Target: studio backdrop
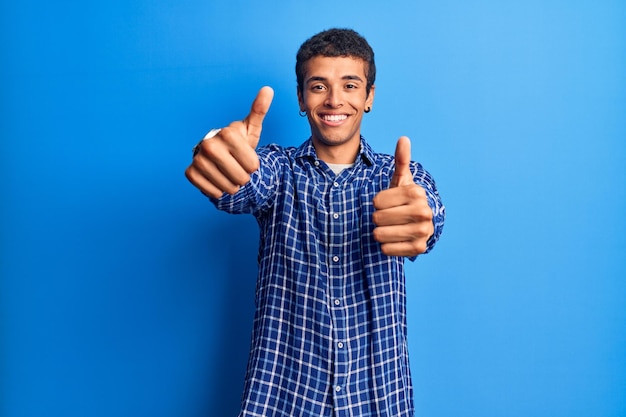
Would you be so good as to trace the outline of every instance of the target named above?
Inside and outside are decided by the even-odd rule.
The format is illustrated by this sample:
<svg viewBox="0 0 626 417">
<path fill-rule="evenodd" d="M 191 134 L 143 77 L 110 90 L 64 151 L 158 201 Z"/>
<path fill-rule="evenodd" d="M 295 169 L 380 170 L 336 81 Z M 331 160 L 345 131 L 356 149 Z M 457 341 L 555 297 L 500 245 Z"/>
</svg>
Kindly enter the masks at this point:
<svg viewBox="0 0 626 417">
<path fill-rule="evenodd" d="M 294 67 L 297 48 L 307 37 L 330 27 L 352 27 L 368 39 L 376 53 L 378 73 L 374 110 L 364 118 L 363 134 L 377 151 L 392 153 L 400 135 L 412 138 L 412 158 L 423 163 L 435 178 L 448 213 L 443 235 L 433 252 L 407 264 L 409 346 L 417 417 L 624 417 L 626 409 L 626 3 L 618 0 L 400 1 L 338 2 L 153 0 L 83 2 L 26 0 L 0 3 L 0 415 L 7 417 L 165 417 L 236 416 L 242 390 L 253 318 L 258 230 L 253 217 L 221 214 L 183 177 L 194 144 L 210 129 L 244 117 L 260 86 L 271 85 L 277 93 L 264 125 L 261 144 L 298 145 L 309 136 L 307 121 L 298 116 Z"/>
</svg>

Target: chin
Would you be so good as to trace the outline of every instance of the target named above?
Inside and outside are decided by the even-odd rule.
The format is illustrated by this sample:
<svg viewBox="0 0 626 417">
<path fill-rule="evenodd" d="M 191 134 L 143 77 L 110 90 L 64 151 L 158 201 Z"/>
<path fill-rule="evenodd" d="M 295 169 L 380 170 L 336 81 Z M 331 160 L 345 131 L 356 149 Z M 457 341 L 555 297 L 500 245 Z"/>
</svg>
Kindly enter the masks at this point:
<svg viewBox="0 0 626 417">
<path fill-rule="evenodd" d="M 342 145 L 356 140 L 360 141 L 360 137 L 356 136 L 357 139 L 353 136 L 326 135 L 316 134 L 317 141 L 325 145 L 332 146 Z"/>
<path fill-rule="evenodd" d="M 318 142 L 326 146 L 338 146 L 343 145 L 350 142 L 350 139 L 336 138 L 329 138 L 323 137 L 325 138 L 318 139 Z"/>
</svg>

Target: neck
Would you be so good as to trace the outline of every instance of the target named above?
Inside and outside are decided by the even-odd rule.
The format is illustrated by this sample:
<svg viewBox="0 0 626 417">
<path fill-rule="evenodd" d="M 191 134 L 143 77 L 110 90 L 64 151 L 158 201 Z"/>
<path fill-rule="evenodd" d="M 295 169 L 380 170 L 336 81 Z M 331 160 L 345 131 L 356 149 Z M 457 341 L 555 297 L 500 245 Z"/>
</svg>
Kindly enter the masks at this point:
<svg viewBox="0 0 626 417">
<path fill-rule="evenodd" d="M 320 143 L 314 139 L 313 144 L 318 158 L 327 163 L 336 164 L 352 164 L 356 159 L 360 150 L 360 141 L 353 143 L 347 143 L 340 145 L 331 146 Z"/>
</svg>

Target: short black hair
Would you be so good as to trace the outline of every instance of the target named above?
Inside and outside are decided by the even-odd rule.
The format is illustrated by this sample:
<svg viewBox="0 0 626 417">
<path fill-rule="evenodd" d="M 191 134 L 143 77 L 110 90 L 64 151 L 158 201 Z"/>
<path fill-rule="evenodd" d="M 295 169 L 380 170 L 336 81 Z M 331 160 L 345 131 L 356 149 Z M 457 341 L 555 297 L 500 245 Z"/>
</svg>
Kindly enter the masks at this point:
<svg viewBox="0 0 626 417">
<path fill-rule="evenodd" d="M 366 76 L 367 80 L 366 91 L 368 95 L 375 81 L 376 69 L 373 50 L 365 38 L 352 29 L 342 29 L 335 28 L 326 30 L 315 35 L 304 42 L 299 49 L 296 58 L 296 66 L 295 68 L 299 93 L 303 93 L 303 87 L 305 72 L 305 65 L 307 61 L 317 56 L 332 57 L 350 57 L 362 59 L 366 65 Z"/>
</svg>

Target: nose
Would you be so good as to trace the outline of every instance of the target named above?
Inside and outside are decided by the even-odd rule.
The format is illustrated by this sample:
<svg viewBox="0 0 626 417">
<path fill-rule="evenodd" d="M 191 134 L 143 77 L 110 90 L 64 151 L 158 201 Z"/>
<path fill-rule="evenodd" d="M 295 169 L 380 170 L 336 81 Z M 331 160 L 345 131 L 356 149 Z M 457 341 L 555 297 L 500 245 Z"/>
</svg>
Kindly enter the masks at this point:
<svg viewBox="0 0 626 417">
<path fill-rule="evenodd" d="M 333 88 L 329 88 L 327 94 L 325 102 L 324 101 L 325 106 L 332 108 L 338 108 L 342 106 L 343 104 L 343 99 L 340 90 Z"/>
</svg>

